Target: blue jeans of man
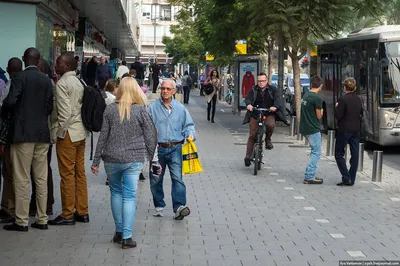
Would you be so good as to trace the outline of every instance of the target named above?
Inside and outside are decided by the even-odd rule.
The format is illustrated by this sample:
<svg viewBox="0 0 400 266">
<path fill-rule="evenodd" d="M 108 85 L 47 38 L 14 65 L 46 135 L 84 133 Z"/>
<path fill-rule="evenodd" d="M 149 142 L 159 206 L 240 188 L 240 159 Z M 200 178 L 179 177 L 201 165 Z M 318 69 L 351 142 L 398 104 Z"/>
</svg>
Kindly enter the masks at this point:
<svg viewBox="0 0 400 266">
<path fill-rule="evenodd" d="M 342 176 L 342 182 L 346 183 L 350 182 L 354 184 L 356 177 L 358 165 L 359 153 L 360 133 L 350 133 L 338 132 L 336 137 L 335 152 L 335 157 L 337 165 Z M 346 162 L 344 158 L 345 152 L 345 148 L 349 143 L 351 155 L 350 164 L 350 169 L 347 168 Z"/>
<path fill-rule="evenodd" d="M 165 207 L 166 205 L 164 200 L 163 181 L 167 166 L 168 166 L 171 178 L 172 184 L 171 194 L 172 198 L 173 208 L 174 212 L 181 206 L 186 206 L 186 187 L 182 178 L 182 146 L 183 145 L 179 144 L 172 147 L 166 148 L 158 147 L 158 158 L 159 162 L 162 167 L 162 173 L 158 176 L 153 176 L 150 172 L 150 186 L 153 197 L 153 202 L 155 207 Z"/>
<path fill-rule="evenodd" d="M 104 166 L 109 182 L 111 197 L 111 207 L 116 229 L 116 232 L 122 232 L 123 239 L 132 238 L 132 228 L 135 217 L 135 213 L 136 193 L 138 184 L 139 174 L 141 173 L 143 166 L 143 162 L 122 163 L 124 164 L 104 162 Z"/>
<path fill-rule="evenodd" d="M 310 158 L 305 172 L 305 179 L 307 180 L 311 180 L 315 178 L 316 174 L 317 164 L 321 154 L 321 133 L 319 132 L 317 133 L 313 133 L 315 134 L 305 136 L 307 139 L 311 148 Z"/>
</svg>

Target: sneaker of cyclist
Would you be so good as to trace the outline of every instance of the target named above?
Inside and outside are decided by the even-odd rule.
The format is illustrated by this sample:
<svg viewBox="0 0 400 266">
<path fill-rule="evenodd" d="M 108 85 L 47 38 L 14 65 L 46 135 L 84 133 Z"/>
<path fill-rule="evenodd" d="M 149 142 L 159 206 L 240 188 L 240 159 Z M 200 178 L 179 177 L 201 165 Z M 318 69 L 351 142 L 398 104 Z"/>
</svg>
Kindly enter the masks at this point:
<svg viewBox="0 0 400 266">
<path fill-rule="evenodd" d="M 266 130 L 265 147 L 270 150 L 273 149 L 273 145 L 271 141 L 271 137 L 273 133 L 275 125 L 276 113 L 280 108 L 281 104 L 281 101 L 278 89 L 274 86 L 271 86 L 268 82 L 267 73 L 262 72 L 257 75 L 257 85 L 252 88 L 247 95 L 245 101 L 247 108 L 247 112 L 243 122 L 243 124 L 249 123 L 249 137 L 247 143 L 246 155 L 244 160 L 245 162 L 245 166 L 249 167 L 251 162 L 251 157 L 256 139 L 257 130 L 258 126 L 257 115 L 255 112 L 252 112 L 254 107 L 258 106 L 260 108 L 269 108 L 270 112 L 265 114 L 267 117 L 264 122 L 266 126 Z"/>
</svg>

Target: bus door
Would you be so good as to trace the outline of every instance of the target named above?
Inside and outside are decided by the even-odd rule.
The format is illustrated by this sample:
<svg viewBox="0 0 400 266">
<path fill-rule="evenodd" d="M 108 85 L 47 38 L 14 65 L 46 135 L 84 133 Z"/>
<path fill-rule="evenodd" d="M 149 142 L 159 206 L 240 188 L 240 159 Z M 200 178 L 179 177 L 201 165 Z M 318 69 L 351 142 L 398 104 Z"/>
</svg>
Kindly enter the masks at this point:
<svg viewBox="0 0 400 266">
<path fill-rule="evenodd" d="M 372 139 L 378 142 L 379 138 L 379 114 L 378 110 L 379 98 L 379 62 L 378 53 L 377 49 L 369 49 L 368 52 L 368 59 L 366 69 L 367 73 L 367 85 L 366 96 L 360 95 L 363 101 L 366 108 L 369 112 L 369 121 L 370 121 L 373 133 L 373 136 L 369 136 L 369 139 L 373 138 Z"/>
</svg>

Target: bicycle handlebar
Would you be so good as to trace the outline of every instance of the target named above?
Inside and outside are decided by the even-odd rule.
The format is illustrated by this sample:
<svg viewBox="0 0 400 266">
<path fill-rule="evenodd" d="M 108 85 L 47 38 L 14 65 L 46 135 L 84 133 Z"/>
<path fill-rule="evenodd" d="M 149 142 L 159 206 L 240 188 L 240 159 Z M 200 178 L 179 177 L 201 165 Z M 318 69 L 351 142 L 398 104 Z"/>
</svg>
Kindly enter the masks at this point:
<svg viewBox="0 0 400 266">
<path fill-rule="evenodd" d="M 263 108 L 253 107 L 253 111 L 266 112 L 270 112 L 270 109 L 268 108 Z"/>
</svg>

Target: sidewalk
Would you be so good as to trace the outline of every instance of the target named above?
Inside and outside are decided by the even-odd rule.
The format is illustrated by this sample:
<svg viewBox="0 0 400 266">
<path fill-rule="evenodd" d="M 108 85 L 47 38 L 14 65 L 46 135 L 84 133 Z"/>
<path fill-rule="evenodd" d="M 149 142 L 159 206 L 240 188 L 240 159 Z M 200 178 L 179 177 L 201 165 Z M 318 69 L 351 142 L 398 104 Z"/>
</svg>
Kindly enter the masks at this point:
<svg viewBox="0 0 400 266">
<path fill-rule="evenodd" d="M 174 221 L 171 205 L 169 176 L 165 178 L 165 191 L 167 207 L 164 218 L 152 217 L 153 207 L 148 180 L 138 185 L 137 208 L 133 237 L 138 243 L 137 249 L 123 250 L 117 245 L 110 243 L 114 228 L 109 199 L 109 189 L 105 184 L 104 170 L 97 176 L 90 174 L 89 141 L 86 156 L 86 166 L 88 178 L 90 223 L 59 227 L 50 227 L 48 231 L 30 229 L 28 233 L 7 232 L 0 228 L 0 265 L 186 265 L 230 265 L 338 265 L 339 260 L 400 260 L 400 198 L 399 193 L 384 191 L 361 176 L 354 187 L 336 187 L 340 177 L 335 162 L 323 156 L 318 166 L 318 175 L 324 179 L 324 185 L 306 185 L 302 183 L 309 150 L 304 148 L 291 148 L 287 146 L 293 140 L 277 130 L 273 137 L 275 148 L 264 153 L 266 163 L 257 176 L 252 176 L 252 169 L 244 167 L 245 142 L 247 137 L 244 133 L 230 132 L 217 115 L 215 125 L 206 120 L 206 112 L 196 102 L 204 99 L 192 97 L 188 108 L 195 122 L 198 135 L 196 143 L 204 171 L 200 174 L 185 176 L 188 202 L 192 212 L 184 221 Z M 59 175 L 54 156 L 53 165 L 56 202 L 53 210 L 57 215 L 60 210 Z"/>
</svg>

